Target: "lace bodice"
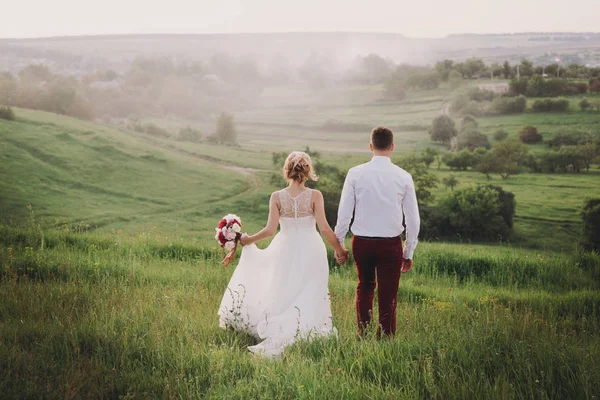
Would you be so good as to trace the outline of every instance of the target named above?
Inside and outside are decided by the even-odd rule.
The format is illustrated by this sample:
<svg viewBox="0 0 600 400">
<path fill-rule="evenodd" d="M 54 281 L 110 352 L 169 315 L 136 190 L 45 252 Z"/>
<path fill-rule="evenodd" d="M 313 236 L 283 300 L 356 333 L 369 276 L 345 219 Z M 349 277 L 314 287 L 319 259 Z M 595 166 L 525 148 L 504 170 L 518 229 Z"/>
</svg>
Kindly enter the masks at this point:
<svg viewBox="0 0 600 400">
<path fill-rule="evenodd" d="M 312 190 L 308 189 L 300 193 L 299 195 L 292 197 L 286 189 L 278 191 L 281 209 L 280 210 L 280 218 L 299 218 L 313 216 L 314 212 L 312 208 Z"/>
</svg>

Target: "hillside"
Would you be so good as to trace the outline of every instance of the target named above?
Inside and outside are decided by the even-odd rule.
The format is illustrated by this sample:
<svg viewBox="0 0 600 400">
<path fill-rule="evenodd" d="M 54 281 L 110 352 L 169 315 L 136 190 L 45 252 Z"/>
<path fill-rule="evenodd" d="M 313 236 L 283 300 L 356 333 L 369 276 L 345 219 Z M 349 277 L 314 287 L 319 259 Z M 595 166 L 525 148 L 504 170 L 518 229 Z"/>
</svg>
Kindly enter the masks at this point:
<svg viewBox="0 0 600 400">
<path fill-rule="evenodd" d="M 236 201 L 247 200 L 260 190 L 261 182 L 253 174 L 208 157 L 187 154 L 174 148 L 164 140 L 130 131 L 121 130 L 42 112 L 36 112 L 18 109 L 18 119 L 12 122 L 0 120 L 0 156 L 2 160 L 0 201 L 2 221 L 21 220 L 28 215 L 27 205 L 31 205 L 38 221 L 47 226 L 59 226 L 64 223 L 84 229 L 124 230 L 138 232 L 153 228 L 165 232 L 187 234 L 212 231 L 215 220 L 231 210 Z"/>
</svg>

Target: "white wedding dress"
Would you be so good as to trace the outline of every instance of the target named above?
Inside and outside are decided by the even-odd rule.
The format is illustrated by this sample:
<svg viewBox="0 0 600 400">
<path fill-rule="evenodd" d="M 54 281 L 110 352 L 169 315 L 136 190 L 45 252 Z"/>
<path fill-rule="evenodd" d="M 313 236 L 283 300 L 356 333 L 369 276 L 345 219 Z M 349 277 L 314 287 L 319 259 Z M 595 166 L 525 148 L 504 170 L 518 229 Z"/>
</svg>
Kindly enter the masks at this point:
<svg viewBox="0 0 600 400">
<path fill-rule="evenodd" d="M 332 318 L 328 288 L 329 273 L 326 249 L 322 239 L 316 228 L 316 223 L 312 206 L 312 190 L 306 190 L 296 197 L 292 197 L 286 189 L 278 192 L 281 206 L 280 215 L 280 231 L 266 249 L 262 250 L 253 245 L 244 246 L 238 265 L 229 283 L 219 308 L 220 326 L 225 329 L 229 327 L 250 333 L 262 341 L 256 345 L 248 348 L 251 352 L 265 356 L 274 357 L 281 355 L 287 345 L 292 344 L 295 340 L 326 336 L 336 332 L 332 325 Z"/>
</svg>

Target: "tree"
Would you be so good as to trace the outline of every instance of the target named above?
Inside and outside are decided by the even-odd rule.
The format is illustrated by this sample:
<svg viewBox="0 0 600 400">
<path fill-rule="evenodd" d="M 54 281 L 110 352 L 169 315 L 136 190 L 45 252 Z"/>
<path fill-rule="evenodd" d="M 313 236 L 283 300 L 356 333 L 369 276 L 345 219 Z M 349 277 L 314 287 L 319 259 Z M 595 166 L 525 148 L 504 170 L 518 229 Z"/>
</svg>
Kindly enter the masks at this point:
<svg viewBox="0 0 600 400">
<path fill-rule="evenodd" d="M 539 134 L 537 128 L 536 128 L 532 126 L 525 126 L 520 130 L 518 134 L 519 138 L 523 143 L 532 144 L 540 142 L 543 139 L 541 134 Z"/>
<path fill-rule="evenodd" d="M 451 118 L 446 115 L 440 115 L 433 120 L 432 127 L 430 131 L 431 140 L 445 144 L 449 144 L 452 138 L 454 138 L 457 134 L 455 123 Z"/>
<path fill-rule="evenodd" d="M 507 179 L 510 175 L 514 175 L 520 173 L 520 167 L 526 162 L 528 154 L 527 148 L 518 140 L 504 140 L 496 143 L 490 151 L 481 157 L 475 168 L 479 172 L 485 174 L 488 179 L 494 174 L 500 175 L 502 179 Z"/>
<path fill-rule="evenodd" d="M 144 125 L 144 131 L 148 134 L 158 137 L 170 137 L 169 133 L 166 129 L 162 128 L 157 125 L 153 123 L 148 123 Z"/>
<path fill-rule="evenodd" d="M 463 131 L 457 136 L 458 142 L 458 149 L 466 149 L 473 150 L 477 148 L 482 148 L 489 149 L 491 146 L 488 137 L 480 132 L 480 131 L 473 127 L 469 127 Z"/>
<path fill-rule="evenodd" d="M 489 68 L 492 77 L 494 78 L 498 78 L 502 75 L 503 71 L 503 67 L 497 63 L 492 63 Z"/>
<path fill-rule="evenodd" d="M 217 120 L 215 136 L 217 143 L 227 144 L 232 145 L 237 144 L 237 134 L 234 123 L 234 116 L 226 113 L 221 113 Z"/>
<path fill-rule="evenodd" d="M 404 82 L 397 77 L 393 75 L 393 76 L 389 78 L 386 82 L 384 86 L 385 90 L 384 96 L 388 99 L 397 100 L 402 100 L 406 97 L 405 90 L 405 86 Z"/>
<path fill-rule="evenodd" d="M 578 104 L 581 110 L 581 111 L 585 111 L 589 109 L 591 106 L 591 104 L 588 99 L 584 98 Z"/>
<path fill-rule="evenodd" d="M 509 84 L 509 86 L 510 94 L 515 96 L 518 95 L 525 95 L 527 91 L 529 78 L 524 78 L 516 79 L 518 78 L 513 78 Z"/>
<path fill-rule="evenodd" d="M 0 72 L 0 104 L 9 105 L 14 105 L 17 98 L 18 85 L 17 81 L 13 75 L 8 72 Z"/>
<path fill-rule="evenodd" d="M 14 112 L 11 107 L 5 106 L 0 106 L 0 119 L 8 120 L 12 120 L 11 121 L 15 119 L 15 115 Z"/>
<path fill-rule="evenodd" d="M 449 152 L 444 154 L 443 159 L 444 163 L 452 170 L 459 170 L 466 171 L 469 167 L 473 167 L 475 158 L 472 152 L 466 149 L 453 153 Z"/>
<path fill-rule="evenodd" d="M 476 101 L 480 102 L 483 101 L 491 101 L 496 97 L 498 97 L 498 95 L 492 91 L 475 88 L 469 92 L 470 99 Z"/>
<path fill-rule="evenodd" d="M 577 150 L 580 156 L 580 158 L 584 168 L 589 172 L 590 167 L 595 161 L 599 159 L 600 155 L 600 145 L 595 143 L 589 142 L 577 146 Z"/>
<path fill-rule="evenodd" d="M 200 142 L 202 137 L 202 136 L 200 131 L 189 126 L 180 129 L 179 134 L 178 132 L 177 140 L 181 141 L 196 142 Z"/>
<path fill-rule="evenodd" d="M 503 74 L 505 79 L 510 79 L 512 76 L 512 70 L 509 62 L 507 61 L 505 61 L 503 65 Z"/>
<path fill-rule="evenodd" d="M 568 110 L 570 103 L 567 99 L 562 98 L 558 99 L 539 99 L 534 102 L 531 109 L 535 112 L 564 112 Z"/>
<path fill-rule="evenodd" d="M 522 60 L 521 60 L 519 72 L 521 77 L 522 76 L 527 77 L 531 77 L 534 73 L 533 63 L 528 60 L 524 59 Z"/>
<path fill-rule="evenodd" d="M 475 118 L 471 115 L 466 114 L 462 119 L 461 122 L 461 131 L 463 131 L 467 129 L 474 129 L 478 127 L 478 124 Z"/>
<path fill-rule="evenodd" d="M 445 236 L 454 236 L 459 235 L 470 239 L 481 240 L 485 239 L 489 240 L 504 239 L 510 237 L 512 221 L 516 206 L 512 193 L 504 192 L 501 188 L 494 186 L 480 186 L 474 187 L 468 187 L 458 190 L 440 202 L 439 211 L 442 216 L 440 223 L 441 233 Z"/>
<path fill-rule="evenodd" d="M 437 73 L 433 72 L 416 71 L 411 73 L 410 73 L 406 80 L 406 84 L 409 88 L 416 89 L 434 89 L 438 87 L 440 79 Z"/>
<path fill-rule="evenodd" d="M 53 75 L 50 70 L 48 66 L 43 64 L 33 64 L 27 66 L 19 72 L 19 77 L 22 82 L 34 83 L 36 84 L 42 82 L 48 82 L 52 79 Z"/>
<path fill-rule="evenodd" d="M 504 140 L 508 138 L 509 134 L 507 131 L 500 129 L 501 130 L 497 130 L 494 134 L 493 137 L 495 141 L 500 141 Z"/>
<path fill-rule="evenodd" d="M 526 108 L 526 104 L 527 100 L 525 96 L 521 95 L 512 98 L 508 97 L 501 97 L 495 98 L 492 103 L 491 110 L 495 113 L 503 115 L 508 114 L 513 114 L 520 113 L 524 112 Z"/>
<path fill-rule="evenodd" d="M 486 66 L 482 59 L 475 58 L 470 58 L 465 61 L 462 68 L 462 72 L 466 77 L 471 78 L 476 76 L 486 70 Z"/>
<path fill-rule="evenodd" d="M 391 63 L 376 54 L 372 53 L 364 57 L 360 58 L 358 67 L 359 71 L 359 78 L 368 82 L 381 82 L 392 74 L 392 67 Z"/>
<path fill-rule="evenodd" d="M 526 94 L 527 96 L 536 97 L 544 95 L 545 91 L 545 82 L 544 78 L 540 75 L 535 74 L 533 77 L 528 80 L 527 85 Z"/>
<path fill-rule="evenodd" d="M 583 228 L 584 244 L 587 250 L 600 252 L 600 198 L 590 198 L 585 201 L 584 206 L 581 212 L 581 216 L 583 221 Z"/>
<path fill-rule="evenodd" d="M 449 188 L 453 191 L 454 187 L 458 184 L 458 181 L 454 175 L 450 175 L 450 176 L 443 178 L 442 182 L 446 188 L 446 189 Z"/>
<path fill-rule="evenodd" d="M 593 161 L 598 155 L 598 147 L 594 142 L 581 145 L 567 145 L 561 146 L 557 153 L 554 152 L 555 168 L 566 172 L 570 170 L 578 173 L 584 168 L 589 171 L 589 169 Z"/>
<path fill-rule="evenodd" d="M 430 166 L 435 160 L 439 155 L 439 151 L 438 150 L 431 147 L 426 147 L 421 153 L 421 159 L 424 164 L 429 168 Z"/>
<path fill-rule="evenodd" d="M 454 71 L 454 61 L 452 60 L 446 59 L 444 60 L 436 63 L 435 68 L 441 80 L 446 81 L 448 81 L 450 76 L 451 71 Z"/>
<path fill-rule="evenodd" d="M 496 143 L 493 148 L 492 151 L 499 155 L 503 161 L 508 162 L 515 162 L 519 166 L 521 166 L 529 152 L 528 151 L 527 147 L 523 145 L 520 141 L 516 140 L 506 140 Z"/>
<path fill-rule="evenodd" d="M 580 145 L 594 142 L 594 136 L 591 132 L 579 131 L 560 131 L 555 134 L 553 138 L 547 141 L 547 144 L 552 148 L 559 148 L 566 145 Z"/>
<path fill-rule="evenodd" d="M 458 71 L 453 69 L 449 74 L 448 79 L 448 80 L 450 87 L 454 89 L 460 86 L 463 82 L 463 78 L 462 74 Z"/>
<path fill-rule="evenodd" d="M 485 175 L 487 179 L 491 179 L 492 174 L 499 173 L 502 166 L 502 164 L 496 154 L 490 152 L 480 159 L 479 163 L 475 166 L 475 170 Z"/>
</svg>

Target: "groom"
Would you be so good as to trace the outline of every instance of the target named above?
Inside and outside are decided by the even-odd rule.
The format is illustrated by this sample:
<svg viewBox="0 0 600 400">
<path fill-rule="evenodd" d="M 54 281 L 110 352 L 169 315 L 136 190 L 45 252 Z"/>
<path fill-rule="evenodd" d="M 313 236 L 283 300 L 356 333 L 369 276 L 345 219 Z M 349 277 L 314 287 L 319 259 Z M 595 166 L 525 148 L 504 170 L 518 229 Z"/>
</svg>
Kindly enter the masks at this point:
<svg viewBox="0 0 600 400">
<path fill-rule="evenodd" d="M 419 232 L 420 220 L 413 179 L 409 173 L 392 163 L 390 157 L 394 149 L 393 135 L 390 129 L 382 127 L 372 129 L 370 147 L 374 157 L 370 162 L 351 168 L 347 175 L 341 195 L 335 232 L 339 242 L 344 246 L 344 240 L 353 217 L 351 230 L 353 234 L 352 248 L 358 276 L 358 284 L 356 294 L 356 306 L 359 334 L 364 333 L 365 328 L 371 319 L 375 287 L 378 283 L 379 323 L 378 335 L 382 330 L 385 335 L 394 335 L 396 330 L 396 299 L 401 272 L 409 272 L 412 268 L 413 253 L 418 242 L 417 237 Z M 339 263 L 345 262 L 349 256 L 347 252 L 335 255 Z M 406 242 L 403 250 L 401 234 L 404 230 L 403 215 L 406 228 Z"/>
</svg>

